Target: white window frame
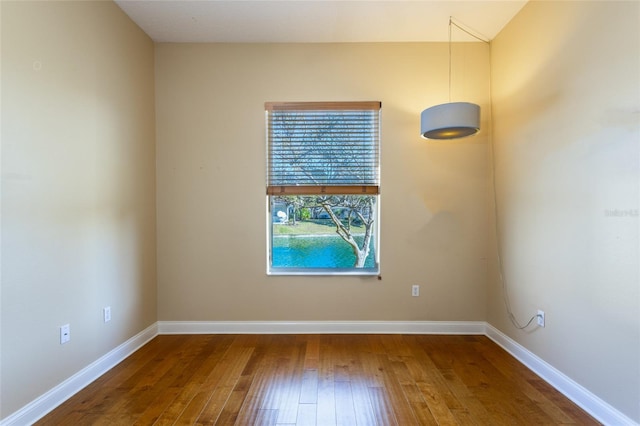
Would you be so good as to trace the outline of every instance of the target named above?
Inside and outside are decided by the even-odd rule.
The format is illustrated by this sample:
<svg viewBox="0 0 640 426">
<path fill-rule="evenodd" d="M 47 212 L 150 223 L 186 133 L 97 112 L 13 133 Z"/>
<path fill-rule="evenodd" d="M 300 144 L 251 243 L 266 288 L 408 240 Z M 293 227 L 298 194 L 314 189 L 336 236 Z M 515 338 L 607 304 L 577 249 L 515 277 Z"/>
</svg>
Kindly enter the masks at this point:
<svg viewBox="0 0 640 426">
<path fill-rule="evenodd" d="M 267 274 L 272 275 L 380 275 L 380 112 L 381 106 L 380 102 L 308 102 L 282 103 L 266 102 L 265 106 L 266 122 L 267 182 L 266 214 L 267 244 Z M 369 248 L 370 252 L 366 258 L 370 263 L 369 256 L 372 256 L 374 267 L 347 267 L 343 268 L 331 267 L 273 267 L 273 233 L 274 223 L 272 205 L 279 196 L 321 196 L 333 200 L 344 197 L 352 201 L 356 200 L 355 196 L 373 197 L 373 208 L 368 203 L 365 210 L 358 209 L 351 211 L 361 213 L 360 218 L 373 219 Z M 349 158 L 369 158 L 366 162 L 342 161 L 339 152 L 332 162 L 323 159 L 328 165 L 358 163 L 357 173 L 345 166 L 346 171 L 339 170 L 335 175 L 340 176 L 338 184 L 333 184 L 332 178 L 324 180 L 315 176 L 306 181 L 310 174 L 300 177 L 294 173 L 293 179 L 289 175 L 291 167 L 285 167 L 287 176 L 278 175 L 278 168 L 274 159 L 281 153 L 279 143 L 277 133 L 271 129 L 273 111 L 286 111 L 284 115 L 304 111 L 313 111 L 323 117 L 330 116 L 340 116 L 339 111 L 366 111 L 373 120 L 364 124 L 372 133 L 354 137 L 351 134 L 360 134 L 360 130 L 349 131 L 343 142 L 341 134 L 337 136 L 332 135 L 323 143 L 330 146 L 332 151 L 342 146 L 353 147 L 345 149 L 354 149 Z M 314 136 L 307 139 L 306 129 L 302 144 L 308 143 L 322 145 L 319 138 Z M 360 157 L 354 154 L 359 149 L 364 149 L 365 154 Z M 349 123 L 349 113 L 345 113 L 345 123 Z M 364 248 L 358 242 L 359 249 Z M 324 169 L 321 165 L 318 170 Z M 332 217 L 333 223 L 337 220 Z M 291 140 L 296 140 L 292 135 Z M 325 151 L 320 150 L 323 155 Z"/>
</svg>

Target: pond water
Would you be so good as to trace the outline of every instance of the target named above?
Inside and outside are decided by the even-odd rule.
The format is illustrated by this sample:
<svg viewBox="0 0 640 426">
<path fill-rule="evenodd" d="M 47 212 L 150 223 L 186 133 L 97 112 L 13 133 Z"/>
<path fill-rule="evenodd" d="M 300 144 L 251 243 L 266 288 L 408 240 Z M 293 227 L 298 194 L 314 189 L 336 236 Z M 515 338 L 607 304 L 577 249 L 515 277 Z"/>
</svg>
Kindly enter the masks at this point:
<svg viewBox="0 0 640 426">
<path fill-rule="evenodd" d="M 273 236 L 272 248 L 273 262 L 272 267 L 279 268 L 295 267 L 300 268 L 351 268 L 355 265 L 356 257 L 350 245 L 337 235 L 317 236 L 284 236 Z M 374 242 L 372 238 L 369 254 L 365 262 L 365 268 L 375 268 Z M 355 236 L 356 241 L 362 242 L 362 236 Z"/>
</svg>

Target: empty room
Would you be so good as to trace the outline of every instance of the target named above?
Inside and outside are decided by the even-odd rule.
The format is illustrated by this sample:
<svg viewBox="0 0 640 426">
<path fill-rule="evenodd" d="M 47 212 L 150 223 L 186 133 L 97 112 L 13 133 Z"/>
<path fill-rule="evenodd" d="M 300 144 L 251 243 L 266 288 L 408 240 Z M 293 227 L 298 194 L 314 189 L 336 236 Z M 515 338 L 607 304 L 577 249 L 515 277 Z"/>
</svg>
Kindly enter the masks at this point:
<svg viewBox="0 0 640 426">
<path fill-rule="evenodd" d="M 328 0 L 0 1 L 1 228 L 0 337 L 0 425 L 154 425 L 176 424 L 263 425 L 435 425 L 640 424 L 640 1 L 347 1 Z"/>
</svg>

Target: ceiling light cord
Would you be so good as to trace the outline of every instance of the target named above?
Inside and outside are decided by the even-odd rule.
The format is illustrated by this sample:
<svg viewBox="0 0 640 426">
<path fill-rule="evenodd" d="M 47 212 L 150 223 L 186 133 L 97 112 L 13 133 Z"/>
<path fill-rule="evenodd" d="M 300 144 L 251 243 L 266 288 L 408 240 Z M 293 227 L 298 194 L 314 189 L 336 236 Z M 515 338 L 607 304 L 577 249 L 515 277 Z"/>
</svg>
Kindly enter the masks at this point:
<svg viewBox="0 0 640 426">
<path fill-rule="evenodd" d="M 480 35 L 475 31 L 468 28 L 459 23 L 455 22 L 455 20 L 450 15 L 449 26 L 454 25 L 459 29 L 478 40 L 484 42 L 488 44 L 491 44 L 490 40 L 485 37 Z M 451 35 L 450 38 L 451 40 Z"/>
<path fill-rule="evenodd" d="M 449 102 L 452 103 L 452 95 L 451 97 L 452 89 L 452 26 L 455 26 L 462 31 L 480 41 L 490 44 L 489 40 L 483 37 L 478 35 L 470 30 L 455 22 L 454 21 L 452 16 L 449 17 L 448 32 L 448 51 L 449 55 L 448 72 L 449 85 L 448 89 L 449 95 Z"/>
<path fill-rule="evenodd" d="M 449 85 L 448 89 L 449 95 L 449 103 L 451 103 L 452 72 L 452 19 L 451 15 L 449 19 L 448 32 L 448 37 L 449 41 L 448 45 L 449 55 L 449 67 L 448 71 Z"/>
<path fill-rule="evenodd" d="M 448 32 L 449 40 L 449 103 L 438 105 L 425 109 L 421 115 L 421 136 L 426 139 L 454 139 L 475 134 L 480 128 L 480 109 L 479 105 L 463 102 L 451 103 L 452 75 L 452 25 L 474 38 L 489 45 L 489 102 L 490 106 L 489 131 L 489 140 L 491 159 L 491 179 L 493 194 L 494 226 L 494 233 L 496 240 L 496 251 L 499 277 L 502 288 L 503 298 L 509 319 L 515 328 L 522 330 L 530 326 L 537 315 L 530 318 L 526 324 L 522 325 L 518 322 L 512 310 L 508 295 L 507 283 L 503 273 L 504 268 L 501 253 L 499 227 L 495 158 L 495 152 L 493 140 L 494 129 L 492 87 L 492 45 L 491 41 L 472 30 L 455 22 L 450 15 Z"/>
<path fill-rule="evenodd" d="M 527 329 L 533 322 L 537 315 L 532 316 L 525 325 L 521 325 L 513 313 L 509 298 L 507 283 L 503 273 L 504 266 L 501 253 L 498 210 L 497 193 L 495 160 L 494 137 L 494 117 L 492 91 L 492 45 L 491 41 L 486 41 L 466 31 L 454 23 L 458 27 L 474 37 L 489 44 L 489 75 L 490 86 L 489 90 L 490 104 L 490 126 L 489 143 L 491 155 L 491 171 L 493 195 L 494 221 L 494 230 L 496 241 L 496 252 L 498 263 L 498 270 L 500 282 L 502 287 L 503 299 L 507 312 L 509 320 L 516 329 L 521 330 Z"/>
</svg>

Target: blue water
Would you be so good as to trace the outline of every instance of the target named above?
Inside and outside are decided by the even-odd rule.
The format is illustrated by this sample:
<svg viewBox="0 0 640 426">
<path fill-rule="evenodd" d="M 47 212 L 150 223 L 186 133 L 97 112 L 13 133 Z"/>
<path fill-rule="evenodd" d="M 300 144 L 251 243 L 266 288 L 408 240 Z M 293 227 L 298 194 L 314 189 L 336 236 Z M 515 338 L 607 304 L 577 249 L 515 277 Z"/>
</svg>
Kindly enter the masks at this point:
<svg viewBox="0 0 640 426">
<path fill-rule="evenodd" d="M 272 244 L 272 268 L 286 268 L 290 267 L 301 268 L 354 268 L 356 257 L 350 245 L 338 236 L 297 236 L 274 236 Z M 375 268 L 375 249 L 372 238 L 370 245 L 370 251 L 365 263 L 365 268 Z M 357 242 L 362 243 L 362 237 L 355 236 Z"/>
</svg>

